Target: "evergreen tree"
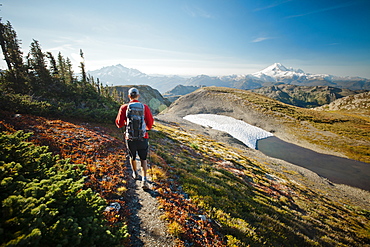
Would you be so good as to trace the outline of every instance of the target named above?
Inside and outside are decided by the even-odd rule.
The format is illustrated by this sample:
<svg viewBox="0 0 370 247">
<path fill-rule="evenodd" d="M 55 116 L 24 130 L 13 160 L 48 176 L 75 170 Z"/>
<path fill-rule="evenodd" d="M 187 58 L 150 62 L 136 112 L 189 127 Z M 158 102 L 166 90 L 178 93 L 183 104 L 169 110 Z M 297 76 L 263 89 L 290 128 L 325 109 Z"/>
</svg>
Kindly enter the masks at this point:
<svg viewBox="0 0 370 247">
<path fill-rule="evenodd" d="M 66 68 L 67 82 L 74 83 L 75 81 L 73 74 L 74 74 L 71 61 L 67 56 L 66 63 Z"/>
<path fill-rule="evenodd" d="M 24 93 L 28 92 L 28 80 L 26 70 L 23 64 L 23 54 L 20 48 L 20 42 L 17 38 L 17 35 L 9 21 L 5 24 L 2 23 L 0 17 L 0 45 L 2 49 L 4 57 L 8 67 L 7 80 L 8 84 L 8 88 L 12 88 L 16 92 L 20 93 Z"/>
<path fill-rule="evenodd" d="M 30 46 L 30 51 L 27 57 L 28 65 L 28 66 L 30 70 L 33 75 L 32 80 L 33 78 L 33 88 L 35 92 L 43 94 L 44 93 L 50 91 L 48 87 L 49 87 L 52 82 L 52 78 L 48 69 L 47 66 L 45 59 L 45 54 L 42 52 L 41 47 L 38 41 L 34 39 Z"/>
<path fill-rule="evenodd" d="M 98 91 L 97 91 L 100 96 L 101 94 L 101 84 L 99 78 L 97 78 L 97 81 L 96 86 Z"/>
<path fill-rule="evenodd" d="M 82 59 L 82 61 L 80 63 L 81 72 L 82 76 L 82 83 L 84 86 L 87 82 L 87 78 L 85 70 L 85 64 L 84 57 L 82 49 L 80 49 L 80 55 Z"/>
<path fill-rule="evenodd" d="M 98 79 L 96 84 L 93 77 L 87 77 L 84 60 L 80 64 L 82 72 L 82 80 L 78 80 L 74 75 L 71 60 L 68 58 L 65 59 L 59 51 L 57 61 L 50 52 L 43 53 L 39 42 L 34 39 L 30 46 L 30 50 L 24 64 L 16 35 L 9 22 L 6 25 L 2 23 L 0 18 L 0 42 L 9 70 L 3 73 L 0 77 L 0 104 L 3 110 L 11 111 L 21 113 L 30 113 L 43 115 L 64 116 L 85 118 L 103 121 L 113 118 L 116 113 L 116 103 L 109 95 L 108 88 L 103 87 Z M 85 58 L 82 50 L 80 50 L 81 59 Z"/>
<path fill-rule="evenodd" d="M 57 62 L 57 66 L 59 74 L 59 78 L 64 82 L 66 82 L 66 77 L 67 79 L 66 72 L 67 69 L 65 68 L 67 67 L 66 62 L 64 58 L 61 53 L 60 51 L 58 54 Z"/>
<path fill-rule="evenodd" d="M 57 67 L 56 61 L 54 57 L 51 52 L 47 52 L 47 56 L 49 59 L 50 63 L 51 71 L 54 76 L 57 76 L 59 74 L 58 69 L 58 65 Z"/>
</svg>

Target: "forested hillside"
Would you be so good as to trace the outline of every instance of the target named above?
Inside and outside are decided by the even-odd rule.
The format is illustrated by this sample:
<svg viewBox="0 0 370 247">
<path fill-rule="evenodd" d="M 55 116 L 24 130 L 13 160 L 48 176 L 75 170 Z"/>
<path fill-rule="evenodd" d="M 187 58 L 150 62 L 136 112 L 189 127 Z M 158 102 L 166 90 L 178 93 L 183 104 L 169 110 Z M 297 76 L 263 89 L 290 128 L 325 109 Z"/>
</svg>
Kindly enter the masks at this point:
<svg viewBox="0 0 370 247">
<path fill-rule="evenodd" d="M 110 95 L 108 87 L 103 85 L 85 72 L 84 55 L 81 49 L 80 54 L 82 61 L 79 66 L 80 70 L 80 76 L 76 76 L 69 58 L 65 58 L 59 51 L 56 58 L 51 52 L 43 52 L 40 43 L 35 39 L 31 44 L 28 54 L 22 54 L 19 40 L 10 22 L 5 23 L 0 23 L 0 43 L 8 69 L 1 73 L 0 82 L 0 102 L 3 110 L 8 110 L 17 113 L 31 113 L 45 116 L 66 117 L 77 117 L 83 119 L 98 121 L 110 121 L 114 118 L 119 105 Z M 22 57 L 26 56 L 25 62 Z"/>
<path fill-rule="evenodd" d="M 109 161 L 108 152 L 112 155 L 112 150 L 106 150 L 107 144 L 112 141 L 103 136 L 86 131 L 79 136 L 77 129 L 69 128 L 60 120 L 51 120 L 58 118 L 100 122 L 113 122 L 120 104 L 109 95 L 108 88 L 86 74 L 84 62 L 80 64 L 81 74 L 78 78 L 72 69 L 71 61 L 59 53 L 56 59 L 50 52 L 44 53 L 39 42 L 34 39 L 30 46 L 30 50 L 24 59 L 16 33 L 9 22 L 0 24 L 0 43 L 8 69 L 0 74 L 0 102 L 1 106 L 0 135 L 0 192 L 1 207 L 0 234 L 1 246 L 81 246 L 122 245 L 127 239 L 128 233 L 124 218 L 107 210 L 108 200 L 113 200 L 112 196 L 104 194 L 96 183 L 95 171 L 103 168 L 103 163 Z M 112 175 L 119 176 L 125 169 L 117 162 L 115 167 L 105 167 Z M 114 159 L 120 158 L 123 163 L 123 145 L 115 145 L 116 151 Z M 101 160 L 98 167 L 89 168 L 90 159 Z M 47 116 L 49 120 L 43 119 L 39 116 Z M 83 60 L 83 53 L 81 49 L 80 54 Z M 118 185 L 112 181 L 112 186 Z M 11 122 L 18 121 L 18 125 Z"/>
</svg>

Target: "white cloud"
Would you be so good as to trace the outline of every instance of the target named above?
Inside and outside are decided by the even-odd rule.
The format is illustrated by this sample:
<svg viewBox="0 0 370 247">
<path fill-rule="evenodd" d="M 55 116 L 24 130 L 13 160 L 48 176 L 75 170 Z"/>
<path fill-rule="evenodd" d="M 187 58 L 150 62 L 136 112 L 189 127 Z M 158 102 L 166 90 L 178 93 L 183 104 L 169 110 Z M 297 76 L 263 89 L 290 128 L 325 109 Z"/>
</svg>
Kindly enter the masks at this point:
<svg viewBox="0 0 370 247">
<path fill-rule="evenodd" d="M 259 37 L 251 41 L 254 43 L 256 43 L 271 39 L 273 38 L 267 37 Z"/>
</svg>

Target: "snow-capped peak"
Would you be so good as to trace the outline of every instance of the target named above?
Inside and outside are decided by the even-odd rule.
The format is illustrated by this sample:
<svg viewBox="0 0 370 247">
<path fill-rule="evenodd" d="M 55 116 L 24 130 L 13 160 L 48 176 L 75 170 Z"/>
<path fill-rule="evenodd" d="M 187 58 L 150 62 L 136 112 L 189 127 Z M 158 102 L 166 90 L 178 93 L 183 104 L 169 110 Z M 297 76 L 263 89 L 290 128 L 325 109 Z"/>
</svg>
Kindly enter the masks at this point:
<svg viewBox="0 0 370 247">
<path fill-rule="evenodd" d="M 288 71 L 288 70 L 285 66 L 280 63 L 274 63 L 274 64 L 269 66 L 261 71 L 259 72 L 265 73 L 265 74 L 273 72 Z"/>
<path fill-rule="evenodd" d="M 281 79 L 290 78 L 304 78 L 308 76 L 303 70 L 299 69 L 288 68 L 283 65 L 280 63 L 273 63 L 275 64 L 271 65 L 264 69 L 258 72 L 252 74 L 252 76 L 261 80 L 266 81 L 277 81 Z"/>
<path fill-rule="evenodd" d="M 286 72 L 292 72 L 300 74 L 304 74 L 305 73 L 303 70 L 299 69 L 295 69 L 291 67 L 289 68 L 286 67 L 280 63 L 273 63 L 275 64 L 271 65 L 264 69 L 258 72 L 257 72 L 253 74 L 258 74 L 273 75 L 286 74 Z"/>
</svg>

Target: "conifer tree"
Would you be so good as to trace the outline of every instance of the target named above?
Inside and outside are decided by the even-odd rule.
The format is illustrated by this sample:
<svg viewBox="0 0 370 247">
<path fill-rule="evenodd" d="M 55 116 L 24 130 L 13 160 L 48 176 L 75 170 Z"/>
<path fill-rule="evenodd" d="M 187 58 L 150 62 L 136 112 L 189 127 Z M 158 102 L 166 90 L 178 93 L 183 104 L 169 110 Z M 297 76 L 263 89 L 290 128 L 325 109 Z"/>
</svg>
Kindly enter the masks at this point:
<svg viewBox="0 0 370 247">
<path fill-rule="evenodd" d="M 44 90 L 48 91 L 48 87 L 52 81 L 52 78 L 46 64 L 45 58 L 45 54 L 42 52 L 41 47 L 38 41 L 34 39 L 30 46 L 30 50 L 27 57 L 28 64 L 29 68 L 33 74 L 33 87 L 35 91 L 40 93 L 46 91 Z"/>
<path fill-rule="evenodd" d="M 100 94 L 101 96 L 101 90 L 102 84 L 100 82 L 99 78 L 97 78 L 97 83 L 96 84 L 99 96 Z"/>
<path fill-rule="evenodd" d="M 80 55 L 82 59 L 82 61 L 80 63 L 81 72 L 82 76 L 82 83 L 84 86 L 87 82 L 87 78 L 85 70 L 85 64 L 84 57 L 82 49 L 80 49 Z"/>
<path fill-rule="evenodd" d="M 52 74 L 55 76 L 59 74 L 58 69 L 55 58 L 54 57 L 51 52 L 47 52 L 47 57 L 49 58 L 51 70 Z"/>
<path fill-rule="evenodd" d="M 74 74 L 71 61 L 67 56 L 66 63 L 66 68 L 67 82 L 73 83 L 75 82 L 73 74 Z"/>
<path fill-rule="evenodd" d="M 9 78 L 7 78 L 8 84 L 10 81 L 10 88 L 17 92 L 22 92 L 24 93 L 28 91 L 28 86 L 27 75 L 25 67 L 23 63 L 23 54 L 20 48 L 20 42 L 17 37 L 16 33 L 13 28 L 9 20 L 6 25 L 2 23 L 0 17 L 0 45 L 2 49 L 5 60 L 7 64 Z"/>
<path fill-rule="evenodd" d="M 61 52 L 58 53 L 57 62 L 57 66 L 59 74 L 59 78 L 64 82 L 66 82 L 66 63 L 64 58 L 61 53 Z"/>
<path fill-rule="evenodd" d="M 85 63 L 83 59 L 80 65 L 82 72 L 82 80 L 78 80 L 74 75 L 71 60 L 68 58 L 64 58 L 59 51 L 57 61 L 50 52 L 43 53 L 39 42 L 35 40 L 31 43 L 29 52 L 24 62 L 18 39 L 10 23 L 3 24 L 0 17 L 0 45 L 4 54 L 5 60 L 8 66 L 8 70 L 2 73 L 0 77 L 0 104 L 3 110 L 8 110 L 23 113 L 37 113 L 43 115 L 49 114 L 58 115 L 79 116 L 84 115 L 84 117 L 102 120 L 102 115 L 107 116 L 106 109 L 110 106 L 109 113 L 114 117 L 116 109 L 116 104 L 109 95 L 108 87 L 104 87 L 98 79 L 96 83 L 93 77 L 88 77 L 86 73 Z M 81 58 L 84 59 L 84 55 L 81 49 L 80 52 Z M 103 112 L 100 108 L 104 108 Z"/>
</svg>

